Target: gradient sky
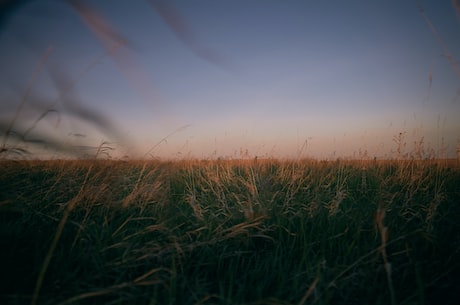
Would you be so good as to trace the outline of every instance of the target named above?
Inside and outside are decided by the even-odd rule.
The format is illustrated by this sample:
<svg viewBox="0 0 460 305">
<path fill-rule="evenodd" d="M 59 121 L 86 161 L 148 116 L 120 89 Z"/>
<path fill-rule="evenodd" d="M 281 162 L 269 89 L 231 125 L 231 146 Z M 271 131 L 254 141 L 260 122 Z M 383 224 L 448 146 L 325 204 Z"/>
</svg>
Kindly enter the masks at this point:
<svg viewBox="0 0 460 305">
<path fill-rule="evenodd" d="M 14 132 L 24 133 L 42 113 L 52 109 L 26 137 L 80 146 L 96 146 L 107 140 L 122 155 L 170 158 L 194 157 L 203 158 L 255 156 L 334 159 L 338 157 L 361 157 L 366 151 L 369 157 L 395 157 L 397 145 L 393 140 L 401 131 L 407 143 L 404 152 L 414 152 L 414 142 L 422 139 L 425 152 L 445 153 L 454 158 L 460 138 L 460 80 L 437 38 L 441 37 L 455 61 L 460 59 L 460 17 L 451 1 L 423 1 L 424 13 L 440 34 L 435 35 L 418 9 L 417 1 L 338 1 L 222 0 L 156 1 L 152 0 L 76 1 L 74 7 L 65 1 L 41 0 L 28 3 L 20 7 L 2 23 L 0 30 L 0 121 L 3 127 L 11 122 L 32 77 L 47 49 L 53 47 L 13 127 Z M 84 18 L 97 15 L 95 24 Z M 30 148 L 33 143 L 25 142 L 21 147 Z"/>
</svg>

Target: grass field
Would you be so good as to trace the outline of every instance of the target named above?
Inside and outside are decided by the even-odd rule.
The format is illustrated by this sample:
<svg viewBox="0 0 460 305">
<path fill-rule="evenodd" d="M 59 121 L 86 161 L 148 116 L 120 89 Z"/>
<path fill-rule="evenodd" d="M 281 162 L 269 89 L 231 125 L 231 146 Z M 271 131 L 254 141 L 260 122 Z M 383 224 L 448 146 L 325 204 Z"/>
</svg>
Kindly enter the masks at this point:
<svg viewBox="0 0 460 305">
<path fill-rule="evenodd" d="M 457 161 L 339 161 L 335 162 L 260 160 L 205 161 L 55 161 L 0 161 L 0 304 L 460 304 L 460 168 Z"/>
</svg>

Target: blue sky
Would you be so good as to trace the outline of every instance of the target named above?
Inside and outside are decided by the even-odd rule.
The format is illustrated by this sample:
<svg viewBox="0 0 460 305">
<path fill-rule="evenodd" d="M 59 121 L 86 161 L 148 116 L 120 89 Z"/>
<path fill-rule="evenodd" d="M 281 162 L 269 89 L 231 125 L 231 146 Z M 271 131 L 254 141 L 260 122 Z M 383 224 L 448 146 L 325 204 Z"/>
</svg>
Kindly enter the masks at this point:
<svg viewBox="0 0 460 305">
<path fill-rule="evenodd" d="M 460 79 L 446 58 L 443 49 L 418 10 L 417 1 L 334 1 L 226 0 L 166 1 L 143 0 L 129 1 L 76 1 L 75 7 L 65 1 L 40 0 L 23 5 L 8 18 L 0 30 L 0 122 L 9 124 L 26 90 L 27 85 L 47 48 L 53 47 L 12 130 L 23 134 L 46 109 L 58 110 L 47 115 L 26 137 L 78 146 L 97 146 L 103 141 L 112 142 L 118 154 L 172 158 L 191 156 L 201 158 L 250 156 L 329 158 L 359 156 L 366 152 L 371 157 L 392 157 L 396 148 L 393 138 L 402 131 L 407 144 L 405 152 L 413 151 L 413 143 L 423 137 L 425 153 L 445 151 L 453 158 L 460 139 Z M 424 13 L 436 28 L 454 58 L 460 57 L 460 17 L 450 1 L 424 1 Z M 108 27 L 85 24 L 85 8 Z M 124 44 L 108 55 L 108 51 L 117 41 Z M 14 143 L 30 149 L 31 143 Z"/>
</svg>

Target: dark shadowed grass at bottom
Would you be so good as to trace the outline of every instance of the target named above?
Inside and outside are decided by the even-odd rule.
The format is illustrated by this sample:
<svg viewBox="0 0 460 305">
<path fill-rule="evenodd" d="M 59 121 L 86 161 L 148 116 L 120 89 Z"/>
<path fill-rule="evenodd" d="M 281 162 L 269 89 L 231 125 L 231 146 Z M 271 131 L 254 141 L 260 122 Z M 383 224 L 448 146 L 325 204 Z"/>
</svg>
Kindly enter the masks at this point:
<svg viewBox="0 0 460 305">
<path fill-rule="evenodd" d="M 236 161 L 128 162 L 102 161 L 44 161 L 2 162 L 0 181 L 0 268 L 0 299 L 2 304 L 177 304 L 456 304 L 460 299 L 457 287 L 460 276 L 460 192 L 460 170 L 456 163 L 410 161 L 362 162 L 294 162 L 271 160 Z M 44 263 L 48 255 L 49 265 Z"/>
</svg>

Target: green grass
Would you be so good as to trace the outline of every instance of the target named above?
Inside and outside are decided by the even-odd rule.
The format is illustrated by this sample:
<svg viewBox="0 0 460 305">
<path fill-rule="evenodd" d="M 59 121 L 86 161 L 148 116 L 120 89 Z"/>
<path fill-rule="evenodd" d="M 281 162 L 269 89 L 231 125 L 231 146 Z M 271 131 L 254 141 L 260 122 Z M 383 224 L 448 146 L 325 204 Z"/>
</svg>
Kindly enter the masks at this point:
<svg viewBox="0 0 460 305">
<path fill-rule="evenodd" d="M 4 161 L 0 163 L 0 303 L 5 304 L 390 304 L 457 304 L 460 300 L 458 285 L 460 281 L 460 171 L 458 164 L 432 161 L 334 162 L 260 160 L 254 161 L 190 161 L 177 162 L 107 161 Z"/>
</svg>

